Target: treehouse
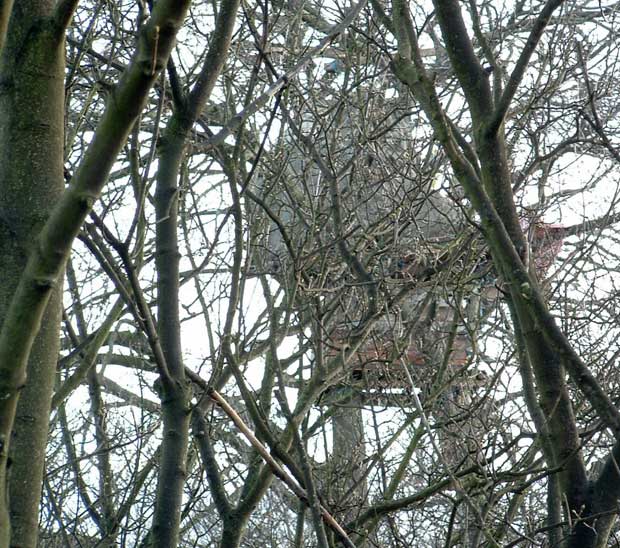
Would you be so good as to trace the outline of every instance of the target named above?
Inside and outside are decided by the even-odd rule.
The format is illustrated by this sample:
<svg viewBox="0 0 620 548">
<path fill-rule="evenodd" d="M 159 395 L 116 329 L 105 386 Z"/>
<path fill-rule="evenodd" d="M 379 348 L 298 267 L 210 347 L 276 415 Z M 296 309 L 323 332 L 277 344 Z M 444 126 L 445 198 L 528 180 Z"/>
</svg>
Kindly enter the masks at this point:
<svg viewBox="0 0 620 548">
<path fill-rule="evenodd" d="M 346 352 L 350 345 L 347 336 L 351 330 L 346 325 L 342 325 L 332 332 L 326 347 L 326 354 L 332 358 L 343 352 L 346 358 L 348 374 L 343 382 L 348 385 L 363 390 L 410 390 L 411 384 L 410 377 L 417 378 L 421 369 L 433 365 L 437 368 L 444 361 L 454 375 L 459 376 L 459 369 L 467 369 L 473 362 L 472 345 L 469 333 L 460 325 L 455 303 L 451 305 L 439 296 L 428 301 L 426 309 L 421 309 L 422 300 L 430 295 L 422 289 L 412 289 L 412 295 L 404 303 L 403 308 L 418 309 L 415 320 L 427 334 L 430 330 L 434 333 L 429 345 L 429 337 L 416 336 L 416 330 L 408 330 L 406 322 L 393 311 L 378 322 L 365 341 L 352 352 Z M 527 228 L 531 257 L 540 281 L 544 281 L 546 275 L 561 250 L 566 230 L 560 225 L 537 222 Z M 476 266 L 476 271 L 480 273 L 468 287 L 470 294 L 463 298 L 468 302 L 461 308 L 464 314 L 485 314 L 501 297 L 496 275 L 487 252 Z M 392 277 L 402 283 L 416 279 L 427 266 L 409 255 L 397 261 L 398 269 Z M 485 376 L 476 370 L 462 375 L 463 379 L 474 379 L 478 385 Z M 409 376 L 402 368 L 409 367 Z"/>
</svg>

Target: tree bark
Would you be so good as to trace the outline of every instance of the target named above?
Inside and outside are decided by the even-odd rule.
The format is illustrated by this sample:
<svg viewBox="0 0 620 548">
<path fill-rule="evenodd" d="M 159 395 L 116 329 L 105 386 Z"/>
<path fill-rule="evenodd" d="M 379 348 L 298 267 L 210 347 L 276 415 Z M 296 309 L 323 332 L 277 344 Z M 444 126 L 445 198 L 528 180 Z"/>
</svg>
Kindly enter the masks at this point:
<svg viewBox="0 0 620 548">
<path fill-rule="evenodd" d="M 9 33 L 0 63 L 0 146 L 3 152 L 0 168 L 0 323 L 2 323 L 37 234 L 63 190 L 64 82 L 64 41 L 50 19 L 55 3 L 49 0 L 17 2 L 13 10 Z M 11 464 L 8 487 L 10 494 L 10 519 L 13 531 L 10 546 L 35 547 L 37 540 L 39 507 L 52 391 L 59 347 L 59 332 L 61 312 L 61 283 L 54 288 L 28 362 L 26 379 L 21 379 L 22 388 L 12 435 L 10 454 Z M 0 502 L 0 545 L 9 547 L 9 518 L 6 507 Z M 0 500 L 5 502 L 7 483 L 4 477 L 0 477 Z M 3 442 L 0 459 L 7 459 L 7 439 Z"/>
<path fill-rule="evenodd" d="M 136 54 L 109 102 L 89 147 L 69 187 L 63 192 L 63 143 L 64 59 L 63 36 L 78 0 L 23 0 L 15 4 L 0 62 L 0 144 L 4 158 L 0 168 L 0 269 L 3 283 L 0 295 L 0 450 L 0 546 L 9 546 L 10 528 L 7 488 L 10 437 L 16 421 L 17 405 L 27 380 L 29 357 L 33 376 L 28 384 L 37 391 L 26 395 L 19 411 L 28 421 L 30 444 L 40 435 L 36 451 L 30 450 L 29 458 L 36 458 L 36 465 L 42 468 L 53 377 L 58 350 L 58 303 L 62 284 L 62 275 L 73 241 L 106 181 L 112 166 L 145 102 L 159 71 L 165 64 L 190 2 L 161 0 L 154 8 L 151 17 L 140 32 Z M 33 485 L 29 489 L 30 502 L 18 508 L 16 502 L 16 530 L 28 530 L 23 541 L 17 536 L 14 546 L 29 546 L 37 536 L 32 511 L 39 498 L 40 483 Z M 20 455 L 15 455 L 24 466 L 20 476 L 38 476 L 34 463 L 27 469 Z M 42 323 L 45 327 L 40 340 L 40 352 L 31 353 Z M 27 450 L 29 444 L 16 447 L 21 451 Z M 54 311 L 46 314 L 49 304 Z M 37 406 L 34 417 L 32 403 Z"/>
<path fill-rule="evenodd" d="M 159 475 L 153 526 L 149 541 L 150 546 L 165 548 L 175 548 L 178 543 L 183 489 L 185 482 L 190 419 L 190 391 L 183 364 L 179 307 L 179 277 L 178 221 L 179 175 L 184 156 L 186 140 L 192 127 L 205 105 L 223 68 L 232 36 L 239 0 L 228 0 L 223 2 L 213 35 L 213 42 L 207 54 L 199 79 L 186 98 L 181 99 L 177 90 L 177 102 L 175 111 L 168 124 L 162 140 L 155 200 L 157 224 L 156 229 L 156 253 L 158 320 L 158 333 L 165 359 L 165 370 L 160 371 L 160 381 L 164 437 L 162 441 L 162 455 Z"/>
</svg>

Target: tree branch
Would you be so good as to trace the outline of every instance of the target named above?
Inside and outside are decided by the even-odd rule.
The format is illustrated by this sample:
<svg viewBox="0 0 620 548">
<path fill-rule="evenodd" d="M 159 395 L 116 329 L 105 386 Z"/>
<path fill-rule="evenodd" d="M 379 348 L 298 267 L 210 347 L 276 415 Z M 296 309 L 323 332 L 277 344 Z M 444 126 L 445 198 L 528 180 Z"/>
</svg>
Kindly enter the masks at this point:
<svg viewBox="0 0 620 548">
<path fill-rule="evenodd" d="M 479 62 L 466 28 L 458 0 L 435 0 L 434 4 L 437 17 L 449 58 L 464 92 L 472 113 L 474 124 L 479 123 L 486 115 L 492 111 L 493 100 L 488 78 Z"/>
<path fill-rule="evenodd" d="M 524 48 L 519 57 L 499 102 L 496 107 L 492 117 L 486 128 L 488 134 L 496 134 L 504 121 L 506 115 L 517 89 L 520 84 L 529 65 L 529 62 L 541 38 L 543 33 L 551 18 L 552 13 L 562 4 L 564 0 L 549 0 L 546 4 L 535 21 Z"/>
<path fill-rule="evenodd" d="M 62 36 L 71 22 L 73 15 L 80 0 L 59 0 L 56 6 L 53 16 L 53 20 L 59 36 Z"/>
<path fill-rule="evenodd" d="M 189 5 L 189 0 L 161 0 L 156 6 L 150 19 L 139 34 L 139 44 L 133 59 L 122 80 L 112 94 L 93 139 L 70 185 L 64 192 L 38 236 L 13 298 L 0 332 L 0 468 L 6 467 L 10 435 L 13 425 L 19 392 L 25 383 L 27 361 L 50 295 L 58 283 L 73 242 L 103 188 L 112 167 L 146 101 L 159 72 L 165 65 Z"/>
<path fill-rule="evenodd" d="M 261 456 L 268 465 L 274 474 L 286 484 L 300 500 L 309 506 L 309 499 L 306 491 L 297 484 L 275 460 L 267 450 L 246 425 L 241 418 L 219 393 L 212 389 L 209 393 L 209 397 L 214 400 L 229 417 Z M 345 546 L 349 548 L 355 548 L 355 546 L 349 538 L 344 529 L 340 526 L 329 512 L 322 505 L 318 505 L 324 521 L 339 537 Z"/>
</svg>

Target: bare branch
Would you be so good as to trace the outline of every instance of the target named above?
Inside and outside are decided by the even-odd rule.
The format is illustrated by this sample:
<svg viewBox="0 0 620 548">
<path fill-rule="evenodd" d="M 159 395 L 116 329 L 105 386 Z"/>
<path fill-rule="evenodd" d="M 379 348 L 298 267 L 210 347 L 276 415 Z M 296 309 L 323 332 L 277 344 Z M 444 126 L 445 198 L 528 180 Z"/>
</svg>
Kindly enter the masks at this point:
<svg viewBox="0 0 620 548">
<path fill-rule="evenodd" d="M 529 65 L 532 56 L 554 11 L 565 1 L 563 0 L 548 0 L 548 1 L 536 19 L 525 45 L 513 70 L 499 102 L 496 107 L 491 119 L 487 125 L 486 130 L 489 134 L 494 134 L 498 132 L 503 122 L 517 90 Z"/>
<path fill-rule="evenodd" d="M 275 475 L 280 479 L 294 492 L 296 496 L 306 504 L 309 505 L 309 499 L 306 491 L 295 482 L 288 474 L 276 461 L 262 444 L 254 435 L 235 411 L 217 391 L 211 390 L 208 396 L 213 399 L 231 419 L 260 455 L 269 466 Z M 324 507 L 320 504 L 320 512 L 325 522 L 338 536 L 346 547 L 352 548 L 356 548 L 344 530 Z"/>
</svg>

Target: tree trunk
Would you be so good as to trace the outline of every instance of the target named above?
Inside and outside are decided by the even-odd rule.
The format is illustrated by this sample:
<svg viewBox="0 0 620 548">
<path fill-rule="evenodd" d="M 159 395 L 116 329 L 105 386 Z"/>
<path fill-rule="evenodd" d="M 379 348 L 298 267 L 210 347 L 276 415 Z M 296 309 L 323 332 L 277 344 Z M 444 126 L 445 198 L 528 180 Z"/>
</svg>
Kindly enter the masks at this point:
<svg viewBox="0 0 620 548">
<path fill-rule="evenodd" d="M 64 81 L 64 42 L 48 18 L 55 3 L 50 0 L 29 0 L 15 3 L 9 33 L 0 63 L 0 146 L 3 152 L 0 167 L 0 280 L 0 325 L 3 320 L 24 268 L 32 243 L 63 189 Z M 30 357 L 27 376 L 19 399 L 11 444 L 11 465 L 9 482 L 11 519 L 13 530 L 11 546 L 36 547 L 38 514 L 52 391 L 58 353 L 61 309 L 61 283 L 50 300 Z M 0 545 L 9 546 L 9 511 L 6 506 L 6 478 L 0 476 Z M 7 459 L 7 440 L 4 441 L 0 459 Z"/>
<path fill-rule="evenodd" d="M 220 544 L 219 548 L 239 548 L 246 526 L 249 513 L 245 513 L 241 514 L 237 512 L 233 512 L 228 519 L 224 520 Z"/>
<path fill-rule="evenodd" d="M 179 312 L 179 265 L 180 257 L 177 227 L 178 223 L 179 175 L 184 155 L 186 141 L 192 126 L 202 110 L 212 91 L 224 65 L 233 32 L 235 19 L 239 4 L 239 0 L 229 0 L 222 4 L 213 35 L 213 42 L 207 54 L 199 80 L 185 99 L 183 105 L 176 104 L 176 109 L 166 128 L 161 147 L 155 197 L 156 219 L 156 261 L 157 279 L 158 333 L 166 364 L 160 364 L 160 378 L 163 428 L 162 453 L 152 533 L 150 545 L 159 548 L 174 548 L 178 545 L 183 489 L 186 477 L 186 464 L 189 436 L 191 392 L 185 374 L 182 356 L 181 331 Z"/>
<path fill-rule="evenodd" d="M 335 414 L 332 423 L 333 431 L 332 482 L 334 504 L 337 511 L 337 518 L 340 523 L 347 523 L 354 520 L 363 511 L 367 505 L 368 490 L 365 471 L 365 445 L 364 428 L 361 404 L 357 397 L 344 404 L 349 405 Z"/>
</svg>

